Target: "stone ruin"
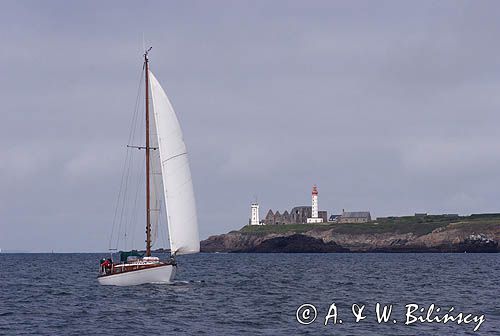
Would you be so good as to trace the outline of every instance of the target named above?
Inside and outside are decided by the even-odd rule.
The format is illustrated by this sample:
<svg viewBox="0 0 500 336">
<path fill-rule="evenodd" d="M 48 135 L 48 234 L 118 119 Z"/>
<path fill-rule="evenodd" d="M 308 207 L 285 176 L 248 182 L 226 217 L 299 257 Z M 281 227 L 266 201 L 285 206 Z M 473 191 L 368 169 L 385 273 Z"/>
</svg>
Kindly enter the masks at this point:
<svg viewBox="0 0 500 336">
<path fill-rule="evenodd" d="M 276 225 L 299 224 L 303 224 L 307 223 L 307 218 L 310 218 L 312 215 L 312 206 L 298 206 L 294 207 L 289 213 L 286 209 L 282 215 L 279 211 L 273 212 L 272 208 L 268 212 L 264 220 L 264 225 Z M 319 211 L 318 216 L 322 218 L 325 223 L 328 222 L 327 211 Z"/>
</svg>

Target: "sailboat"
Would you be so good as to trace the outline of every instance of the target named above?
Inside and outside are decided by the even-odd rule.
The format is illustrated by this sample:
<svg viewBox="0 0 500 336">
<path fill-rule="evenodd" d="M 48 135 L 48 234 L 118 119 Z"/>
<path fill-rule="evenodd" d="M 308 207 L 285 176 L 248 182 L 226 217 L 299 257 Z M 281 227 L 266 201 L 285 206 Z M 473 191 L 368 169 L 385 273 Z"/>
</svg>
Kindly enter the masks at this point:
<svg viewBox="0 0 500 336">
<path fill-rule="evenodd" d="M 145 105 L 146 133 L 145 146 L 128 146 L 145 150 L 146 178 L 146 243 L 144 256 L 124 253 L 118 263 L 110 259 L 101 259 L 98 281 L 101 285 L 113 285 L 122 286 L 137 285 L 149 283 L 171 283 L 176 273 L 177 265 L 176 256 L 195 253 L 199 252 L 200 248 L 195 200 L 187 151 L 178 119 L 172 106 L 164 90 L 149 68 L 148 54 L 151 48 L 144 53 L 145 84 Z M 163 186 L 159 192 L 163 194 L 164 209 L 166 209 L 170 244 L 170 257 L 166 260 L 161 260 L 157 257 L 152 255 L 152 222 L 157 219 L 162 208 L 155 191 L 151 186 L 152 179 L 158 179 Z M 150 99 L 154 116 L 150 117 Z M 159 151 L 159 155 L 151 156 L 152 151 Z"/>
</svg>

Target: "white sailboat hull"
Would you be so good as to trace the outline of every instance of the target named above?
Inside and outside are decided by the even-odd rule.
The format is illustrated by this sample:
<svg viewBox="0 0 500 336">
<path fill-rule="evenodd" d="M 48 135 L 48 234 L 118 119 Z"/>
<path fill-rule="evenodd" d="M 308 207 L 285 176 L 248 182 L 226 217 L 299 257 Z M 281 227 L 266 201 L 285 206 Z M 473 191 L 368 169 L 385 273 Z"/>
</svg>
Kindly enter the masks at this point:
<svg viewBox="0 0 500 336">
<path fill-rule="evenodd" d="M 138 285 L 152 283 L 171 283 L 176 273 L 176 265 L 165 265 L 162 266 L 145 269 L 130 271 L 122 273 L 109 275 L 98 277 L 98 280 L 101 285 L 128 286 Z"/>
</svg>

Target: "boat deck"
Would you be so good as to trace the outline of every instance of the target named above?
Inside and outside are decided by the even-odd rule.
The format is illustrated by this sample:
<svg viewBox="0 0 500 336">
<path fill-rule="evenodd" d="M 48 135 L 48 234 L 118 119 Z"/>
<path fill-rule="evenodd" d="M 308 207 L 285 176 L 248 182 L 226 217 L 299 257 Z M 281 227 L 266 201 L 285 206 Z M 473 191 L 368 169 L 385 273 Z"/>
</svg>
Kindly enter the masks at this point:
<svg viewBox="0 0 500 336">
<path fill-rule="evenodd" d="M 169 265 L 176 266 L 176 262 L 171 260 L 165 261 L 149 262 L 139 261 L 131 263 L 113 264 L 109 273 L 99 275 L 99 277 L 109 276 L 112 275 L 124 273 L 134 271 L 159 267 L 165 266 Z"/>
</svg>

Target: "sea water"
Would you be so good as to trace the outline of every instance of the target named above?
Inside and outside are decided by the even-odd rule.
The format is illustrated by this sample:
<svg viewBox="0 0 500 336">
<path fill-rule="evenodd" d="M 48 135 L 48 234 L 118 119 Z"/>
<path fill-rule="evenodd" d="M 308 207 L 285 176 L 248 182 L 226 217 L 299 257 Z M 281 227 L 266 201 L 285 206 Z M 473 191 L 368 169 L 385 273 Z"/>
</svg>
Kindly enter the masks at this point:
<svg viewBox="0 0 500 336">
<path fill-rule="evenodd" d="M 107 254 L 0 254 L 0 335 L 287 335 L 500 335 L 500 256 L 496 254 L 221 254 L 184 255 L 178 258 L 179 267 L 175 282 L 170 285 L 149 285 L 129 287 L 115 287 L 101 286 L 97 284 L 98 261 Z M 446 313 L 454 319 L 443 323 Z M 482 315 L 483 321 L 474 332 Z M 408 309 L 413 311 L 408 317 Z"/>
</svg>

